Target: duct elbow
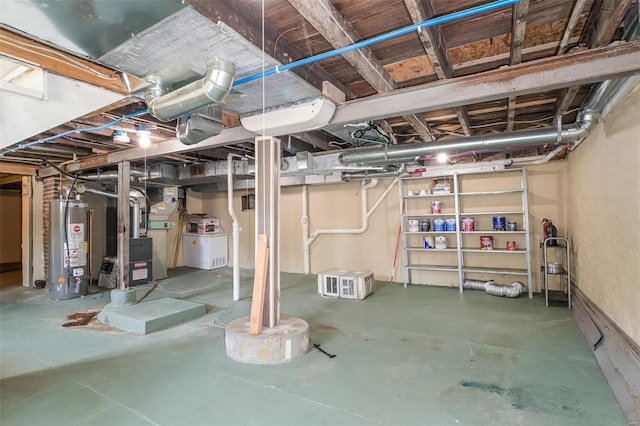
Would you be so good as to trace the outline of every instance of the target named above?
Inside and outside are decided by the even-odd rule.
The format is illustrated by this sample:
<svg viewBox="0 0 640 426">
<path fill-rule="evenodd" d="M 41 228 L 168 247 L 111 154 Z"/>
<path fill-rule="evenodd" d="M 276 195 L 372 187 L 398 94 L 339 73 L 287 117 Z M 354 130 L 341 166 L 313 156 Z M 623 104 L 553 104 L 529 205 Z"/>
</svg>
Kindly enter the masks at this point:
<svg viewBox="0 0 640 426">
<path fill-rule="evenodd" d="M 204 140 L 217 135 L 221 132 L 223 127 L 222 116 L 222 109 L 218 106 L 210 106 L 200 109 L 189 117 L 179 117 L 176 129 L 176 136 L 184 145 L 194 145 Z"/>
<path fill-rule="evenodd" d="M 207 72 L 203 79 L 191 83 L 181 88 L 161 96 L 155 97 L 148 101 L 148 111 L 156 118 L 162 121 L 170 121 L 197 109 L 223 101 L 230 91 L 234 81 L 235 67 L 234 62 L 219 58 L 213 58 L 207 62 Z M 158 93 L 158 87 L 153 87 L 150 92 L 152 96 Z"/>
</svg>

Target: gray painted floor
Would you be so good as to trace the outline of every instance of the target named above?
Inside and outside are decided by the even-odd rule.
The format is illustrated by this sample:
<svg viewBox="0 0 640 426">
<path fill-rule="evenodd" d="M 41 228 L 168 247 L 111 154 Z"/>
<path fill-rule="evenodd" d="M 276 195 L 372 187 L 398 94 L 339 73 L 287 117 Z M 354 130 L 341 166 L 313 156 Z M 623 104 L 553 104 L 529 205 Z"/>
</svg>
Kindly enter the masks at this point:
<svg viewBox="0 0 640 426">
<path fill-rule="evenodd" d="M 455 289 L 378 283 L 377 292 L 364 301 L 324 299 L 316 294 L 315 276 L 282 274 L 282 312 L 306 319 L 311 325 L 311 341 L 338 355 L 332 360 L 316 350 L 288 365 L 259 366 L 238 364 L 225 357 L 224 332 L 214 320 L 226 322 L 249 313 L 252 271 L 242 271 L 242 301 L 231 303 L 231 270 L 203 271 L 180 267 L 147 298 L 175 297 L 207 304 L 207 315 L 197 320 L 145 336 L 114 330 L 91 328 L 62 328 L 66 315 L 82 309 L 99 308 L 108 302 L 108 292 L 68 301 L 49 301 L 43 290 L 8 288 L 0 291 L 1 425 L 228 425 L 313 424 L 476 425 L 625 425 L 625 420 L 591 352 L 567 308 L 545 308 L 542 298 L 509 300 L 470 290 L 461 296 Z M 150 286 L 137 288 L 141 296 Z"/>
</svg>

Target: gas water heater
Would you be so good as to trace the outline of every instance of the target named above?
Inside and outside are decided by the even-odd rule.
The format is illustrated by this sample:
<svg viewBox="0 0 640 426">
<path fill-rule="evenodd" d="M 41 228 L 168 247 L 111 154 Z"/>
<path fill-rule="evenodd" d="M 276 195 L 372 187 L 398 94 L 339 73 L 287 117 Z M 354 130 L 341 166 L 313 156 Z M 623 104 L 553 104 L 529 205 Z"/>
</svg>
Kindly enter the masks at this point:
<svg viewBox="0 0 640 426">
<path fill-rule="evenodd" d="M 87 247 L 88 243 L 87 214 L 88 207 L 87 203 L 81 200 L 61 199 L 56 199 L 50 201 L 50 237 L 49 274 L 48 287 L 50 299 L 58 300 L 76 298 L 86 294 L 88 283 Z"/>
</svg>

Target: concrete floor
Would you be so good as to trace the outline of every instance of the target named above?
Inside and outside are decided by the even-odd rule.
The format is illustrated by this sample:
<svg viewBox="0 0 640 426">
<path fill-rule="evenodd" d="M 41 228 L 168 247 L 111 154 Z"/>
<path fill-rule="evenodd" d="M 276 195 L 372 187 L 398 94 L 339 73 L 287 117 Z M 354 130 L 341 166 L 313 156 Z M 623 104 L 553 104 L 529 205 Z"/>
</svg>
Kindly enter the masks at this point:
<svg viewBox="0 0 640 426">
<path fill-rule="evenodd" d="M 570 312 L 565 307 L 545 308 L 542 298 L 506 300 L 473 290 L 461 295 L 454 289 L 379 283 L 375 294 L 363 301 L 325 299 L 317 295 L 315 276 L 282 274 L 282 312 L 306 319 L 311 325 L 311 341 L 338 355 L 332 359 L 315 350 L 289 365 L 261 366 L 238 364 L 225 357 L 224 330 L 215 327 L 214 319 L 226 322 L 249 313 L 252 271 L 242 271 L 242 301 L 231 303 L 231 270 L 205 271 L 179 267 L 148 298 L 176 297 L 206 304 L 208 313 L 198 320 L 145 336 L 99 328 L 62 328 L 66 315 L 82 309 L 99 308 L 108 302 L 108 292 L 60 302 L 49 301 L 44 291 L 12 288 L 0 290 L 1 398 L 0 424 L 5 425 L 252 425 L 286 424 L 501 425 L 626 425 L 625 419 Z M 139 296 L 150 286 L 138 287 Z"/>
</svg>

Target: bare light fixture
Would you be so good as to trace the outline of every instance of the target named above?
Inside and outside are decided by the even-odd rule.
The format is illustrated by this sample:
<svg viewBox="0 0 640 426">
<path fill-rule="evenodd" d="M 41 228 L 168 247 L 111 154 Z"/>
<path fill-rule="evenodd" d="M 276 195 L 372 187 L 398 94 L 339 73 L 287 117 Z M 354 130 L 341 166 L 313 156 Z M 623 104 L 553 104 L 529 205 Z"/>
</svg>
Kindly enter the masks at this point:
<svg viewBox="0 0 640 426">
<path fill-rule="evenodd" d="M 130 143 L 130 137 L 129 137 L 127 132 L 123 130 L 114 130 L 113 135 L 113 140 L 114 142 L 125 143 Z"/>
<path fill-rule="evenodd" d="M 437 161 L 444 164 L 445 163 L 446 163 L 448 159 L 448 155 L 445 153 L 439 153 L 437 156 Z"/>
<path fill-rule="evenodd" d="M 138 142 L 140 146 L 146 148 L 150 146 L 151 145 L 150 134 L 150 133 L 146 125 L 138 125 L 136 127 L 138 138 L 139 136 Z"/>
</svg>

